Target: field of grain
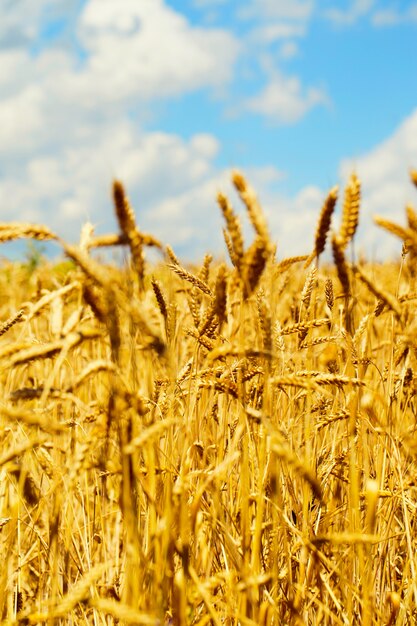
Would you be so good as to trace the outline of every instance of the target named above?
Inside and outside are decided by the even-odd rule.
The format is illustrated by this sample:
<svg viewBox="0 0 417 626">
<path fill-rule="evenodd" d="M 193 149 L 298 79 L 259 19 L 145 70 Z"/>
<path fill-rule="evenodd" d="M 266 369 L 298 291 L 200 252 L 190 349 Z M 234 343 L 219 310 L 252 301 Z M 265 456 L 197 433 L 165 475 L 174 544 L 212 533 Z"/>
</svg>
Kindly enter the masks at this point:
<svg viewBox="0 0 417 626">
<path fill-rule="evenodd" d="M 226 196 L 218 195 L 229 263 L 214 262 L 208 254 L 199 267 L 184 266 L 171 248 L 140 231 L 121 182 L 114 182 L 113 193 L 120 234 L 97 237 L 86 224 L 78 246 L 69 246 L 43 225 L 0 224 L 0 242 L 23 237 L 58 240 L 67 258 L 60 265 L 3 263 L 0 273 L 0 353 L 1 379 L 0 426 L 0 625 L 20 624 L 250 625 L 401 625 L 417 623 L 417 432 L 416 428 L 417 356 L 417 214 L 408 206 L 403 226 L 377 218 L 377 224 L 404 242 L 399 263 L 372 265 L 355 258 L 353 247 L 360 211 L 360 182 L 353 174 L 345 190 L 331 189 L 322 207 L 306 256 L 279 260 L 255 192 L 237 171 L 232 176 L 253 229 L 253 241 L 243 242 L 241 222 Z M 129 261 L 123 268 L 100 261 L 100 247 L 123 246 Z M 160 249 L 161 264 L 149 266 L 144 257 L 149 245 Z M 322 257 L 326 244 L 332 252 L 333 264 L 324 264 Z"/>
</svg>

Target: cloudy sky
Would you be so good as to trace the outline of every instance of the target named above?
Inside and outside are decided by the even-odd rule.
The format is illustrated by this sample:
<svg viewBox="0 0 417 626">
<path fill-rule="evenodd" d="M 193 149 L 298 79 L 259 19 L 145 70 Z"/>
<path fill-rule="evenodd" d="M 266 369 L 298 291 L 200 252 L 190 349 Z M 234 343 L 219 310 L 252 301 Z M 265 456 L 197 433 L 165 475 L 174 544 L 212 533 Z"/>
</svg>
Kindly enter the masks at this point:
<svg viewBox="0 0 417 626">
<path fill-rule="evenodd" d="M 15 220 L 45 223 L 68 239 L 76 242 L 81 224 L 91 220 L 98 233 L 115 229 L 110 192 L 111 182 L 116 176 L 124 181 L 142 229 L 171 244 L 182 258 L 200 259 L 207 250 L 222 253 L 221 221 L 215 198 L 218 190 L 229 192 L 237 210 L 242 210 L 228 183 L 232 168 L 241 169 L 256 189 L 267 214 L 280 257 L 311 251 L 317 217 L 326 192 L 335 184 L 342 184 L 354 169 L 363 183 L 363 202 L 358 249 L 365 249 L 368 255 L 400 249 L 400 245 L 371 224 L 375 213 L 403 223 L 405 202 L 417 203 L 417 191 L 409 183 L 408 170 L 417 167 L 417 4 L 416 0 L 111 0 L 1 0 L 0 7 L 0 221 Z"/>
</svg>

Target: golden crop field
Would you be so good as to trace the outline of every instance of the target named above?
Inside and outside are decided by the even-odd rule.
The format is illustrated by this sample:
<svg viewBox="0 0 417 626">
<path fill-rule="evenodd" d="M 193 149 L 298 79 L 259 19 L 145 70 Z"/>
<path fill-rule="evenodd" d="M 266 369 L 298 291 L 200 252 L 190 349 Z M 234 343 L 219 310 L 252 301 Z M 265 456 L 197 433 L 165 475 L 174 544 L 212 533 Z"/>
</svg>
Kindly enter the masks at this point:
<svg viewBox="0 0 417 626">
<path fill-rule="evenodd" d="M 377 224 L 404 242 L 399 263 L 371 264 L 355 259 L 352 244 L 359 223 L 360 180 L 353 174 L 343 192 L 334 187 L 325 199 L 307 256 L 279 259 L 256 195 L 238 171 L 232 177 L 253 228 L 253 241 L 244 242 L 241 222 L 225 194 L 218 196 L 230 262 L 216 262 L 207 254 L 200 267 L 184 266 L 171 248 L 140 231 L 121 182 L 114 182 L 113 193 L 120 234 L 99 236 L 86 224 L 78 246 L 69 246 L 43 225 L 0 224 L 0 242 L 18 238 L 57 239 L 68 259 L 57 265 L 43 261 L 36 269 L 23 263 L 3 263 L 0 273 L 0 336 L 1 395 L 0 410 L 0 624 L 184 625 L 404 625 L 417 623 L 417 315 L 417 214 L 407 206 L 404 227 L 377 217 Z M 101 246 L 124 246 L 130 262 L 123 268 L 99 260 Z M 151 266 L 144 260 L 147 246 L 159 247 L 162 263 Z M 340 226 L 330 227 L 336 203 L 341 205 Z M 327 243 L 334 262 L 326 265 L 321 258 Z"/>
</svg>

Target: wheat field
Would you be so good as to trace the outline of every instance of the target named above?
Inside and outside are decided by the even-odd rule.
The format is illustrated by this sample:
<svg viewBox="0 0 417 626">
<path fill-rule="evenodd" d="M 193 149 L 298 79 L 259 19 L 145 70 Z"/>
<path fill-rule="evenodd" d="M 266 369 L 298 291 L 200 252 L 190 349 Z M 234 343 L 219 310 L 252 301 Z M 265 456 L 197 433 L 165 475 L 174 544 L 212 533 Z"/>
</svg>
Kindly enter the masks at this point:
<svg viewBox="0 0 417 626">
<path fill-rule="evenodd" d="M 253 229 L 253 240 L 245 243 L 240 219 L 225 194 L 218 194 L 229 261 L 220 263 L 207 254 L 200 266 L 184 266 L 170 246 L 141 231 L 121 182 L 113 184 L 114 207 L 121 232 L 97 237 L 87 223 L 77 246 L 69 246 L 45 226 L 18 223 L 0 224 L 0 242 L 23 238 L 57 240 L 67 257 L 62 263 L 3 263 L 0 275 L 0 345 L 1 382 L 0 423 L 0 617 L 2 626 L 15 624 L 174 625 L 404 625 L 417 623 L 417 433 L 416 429 L 417 355 L 417 213 L 408 205 L 403 226 L 378 217 L 375 222 L 403 242 L 399 262 L 371 264 L 354 256 L 354 240 L 359 221 L 361 190 L 359 178 L 352 174 L 343 192 L 333 187 L 324 201 L 306 256 L 279 259 L 255 192 L 241 173 L 235 171 L 232 178 Z M 123 267 L 107 263 L 100 249 L 120 245 L 129 260 Z M 149 246 L 159 250 L 162 262 L 150 266 L 144 255 Z M 332 253 L 332 264 L 322 261 L 326 245 Z M 341 218 L 335 221 L 334 212 L 339 203 Z M 412 182 L 417 186 L 417 171 L 411 171 Z"/>
</svg>

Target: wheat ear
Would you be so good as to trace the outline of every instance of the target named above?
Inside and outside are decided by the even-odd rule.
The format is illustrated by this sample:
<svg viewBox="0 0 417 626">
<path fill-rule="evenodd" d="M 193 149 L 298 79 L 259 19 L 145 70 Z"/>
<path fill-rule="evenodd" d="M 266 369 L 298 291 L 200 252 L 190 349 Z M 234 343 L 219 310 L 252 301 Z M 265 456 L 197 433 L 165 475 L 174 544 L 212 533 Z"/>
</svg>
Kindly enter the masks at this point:
<svg viewBox="0 0 417 626">
<path fill-rule="evenodd" d="M 406 208 L 406 212 L 408 224 L 409 228 L 417 235 L 417 215 L 414 209 L 411 205 L 407 205 Z"/>
<path fill-rule="evenodd" d="M 355 174 L 352 174 L 346 187 L 344 201 L 340 234 L 340 239 L 344 250 L 353 238 L 357 229 L 359 219 L 359 215 L 361 191 L 360 181 Z"/>
<path fill-rule="evenodd" d="M 165 248 L 169 259 L 170 259 L 171 263 L 175 265 L 180 266 L 181 264 L 179 260 L 171 246 L 168 243 Z"/>
<path fill-rule="evenodd" d="M 315 236 L 315 244 L 314 251 L 307 260 L 305 266 L 306 268 L 310 264 L 314 257 L 318 258 L 324 252 L 327 236 L 330 228 L 332 215 L 335 208 L 338 196 L 338 186 L 335 186 L 330 190 L 322 207 L 320 214 Z"/>
<path fill-rule="evenodd" d="M 212 296 L 212 292 L 208 285 L 203 281 L 197 277 L 193 274 L 189 272 L 184 268 L 178 265 L 174 264 L 169 264 L 168 267 L 172 270 L 181 278 L 192 284 L 200 290 L 207 295 Z"/>
<path fill-rule="evenodd" d="M 311 298 L 312 293 L 316 282 L 317 276 L 317 267 L 313 266 L 309 272 L 306 278 L 301 295 L 301 300 L 302 304 L 305 308 L 306 312 L 308 312 L 310 304 Z"/>
<path fill-rule="evenodd" d="M 263 238 L 266 243 L 270 241 L 266 220 L 262 209 L 255 192 L 246 180 L 242 173 L 238 171 L 234 171 L 232 175 L 232 181 L 247 209 L 251 223 L 259 237 Z"/>
<path fill-rule="evenodd" d="M 325 284 L 325 293 L 326 303 L 330 310 L 334 309 L 333 308 L 334 302 L 334 296 L 333 283 L 331 278 L 327 278 Z"/>
<path fill-rule="evenodd" d="M 283 336 L 295 333 L 303 332 L 309 330 L 310 328 L 314 328 L 329 324 L 329 318 L 324 318 L 322 319 L 316 319 L 309 321 L 303 321 L 293 324 L 285 326 L 280 328 L 279 334 Z"/>
<path fill-rule="evenodd" d="M 7 224 L 0 224 L 0 242 L 11 241 L 20 238 L 29 238 L 42 241 L 45 240 L 55 240 L 59 238 L 50 229 L 45 226 L 41 225 L 25 223 L 11 223 Z"/>
<path fill-rule="evenodd" d="M 18 322 L 21 321 L 22 318 L 24 314 L 24 310 L 19 310 L 16 314 L 11 317 L 4 322 L 0 324 L 0 337 L 4 334 Z"/>
<path fill-rule="evenodd" d="M 403 227 L 383 218 L 379 216 L 374 216 L 375 223 L 394 235 L 401 239 L 408 248 L 412 249 L 415 254 L 417 254 L 417 235 L 412 229 Z"/>
<path fill-rule="evenodd" d="M 168 315 L 167 310 L 166 300 L 161 287 L 158 281 L 152 278 L 152 286 L 158 305 L 160 311 L 164 319 L 167 320 Z"/>
<path fill-rule="evenodd" d="M 132 256 L 133 264 L 139 280 L 141 285 L 144 278 L 144 257 L 142 237 L 136 225 L 135 214 L 125 193 L 124 187 L 120 181 L 115 180 L 113 184 L 113 196 L 116 214 L 122 232 L 127 238 Z"/>
<path fill-rule="evenodd" d="M 281 273 L 285 271 L 294 264 L 304 261 L 307 261 L 310 257 L 307 255 L 302 255 L 300 256 L 288 257 L 279 262 L 276 266 L 276 270 Z"/>
<path fill-rule="evenodd" d="M 236 215 L 227 197 L 220 192 L 217 196 L 217 201 L 223 214 L 227 226 L 227 230 L 224 233 L 226 243 L 232 263 L 239 271 L 241 268 L 244 252 L 244 243 L 241 224 L 239 219 Z"/>
<path fill-rule="evenodd" d="M 244 272 L 243 276 L 244 284 L 244 297 L 247 298 L 252 294 L 256 287 L 265 268 L 268 257 L 268 250 L 265 241 L 262 237 L 257 236 L 254 241 L 245 253 L 244 264 Z"/>
</svg>

